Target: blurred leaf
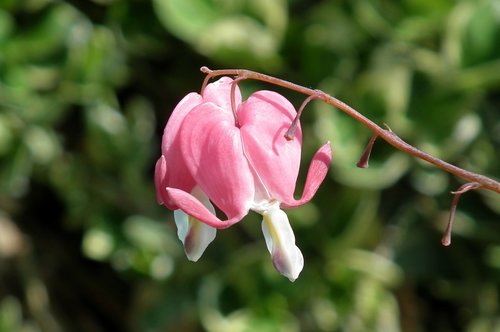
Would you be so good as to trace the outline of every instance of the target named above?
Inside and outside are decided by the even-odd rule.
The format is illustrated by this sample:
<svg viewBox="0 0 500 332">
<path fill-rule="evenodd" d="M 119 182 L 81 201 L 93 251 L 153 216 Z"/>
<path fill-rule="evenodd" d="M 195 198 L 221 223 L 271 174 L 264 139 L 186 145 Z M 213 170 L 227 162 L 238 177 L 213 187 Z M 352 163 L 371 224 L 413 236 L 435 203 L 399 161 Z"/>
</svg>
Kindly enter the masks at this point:
<svg viewBox="0 0 500 332">
<path fill-rule="evenodd" d="M 500 40 L 500 12 L 496 1 L 487 0 L 481 1 L 473 9 L 470 13 L 468 23 L 464 30 L 463 41 L 464 65 L 467 66 L 478 62 L 491 60 L 492 57 L 497 57 L 500 49 L 498 43 Z"/>
<path fill-rule="evenodd" d="M 219 61 L 232 62 L 237 58 L 239 62 L 248 62 L 257 63 L 264 68 L 272 68 L 279 64 L 279 59 L 277 51 L 287 24 L 286 15 L 286 3 L 282 1 L 250 1 L 246 0 L 230 1 L 196 0 L 154 0 L 157 15 L 165 27 L 175 35 L 189 43 L 202 54 L 213 57 Z"/>
<path fill-rule="evenodd" d="M 3 299 L 0 303 L 0 331 L 21 331 L 22 325 L 22 310 L 20 305 L 16 298 L 12 297 L 8 297 Z"/>
<path fill-rule="evenodd" d="M 12 18 L 9 14 L 9 13 L 3 10 L 0 10 L 0 46 L 3 42 L 7 41 L 11 33 L 13 32 L 14 28 L 14 23 Z"/>
<path fill-rule="evenodd" d="M 259 215 L 253 213 L 232 228 L 222 230 L 197 264 L 186 259 L 169 210 L 156 203 L 153 176 L 166 119 L 184 94 L 199 90 L 203 77 L 198 70 L 201 65 L 255 69 L 334 95 L 380 125 L 385 123 L 405 141 L 461 167 L 498 178 L 500 59 L 499 7 L 496 0 L 321 1 L 209 0 L 102 1 L 0 0 L 0 209 L 22 238 L 22 246 L 0 258 L 0 331 L 72 330 L 205 331 L 492 331 L 498 328 L 499 228 L 499 195 L 482 189 L 463 196 L 457 211 L 452 247 L 443 249 L 439 241 L 448 217 L 452 191 L 460 186 L 460 180 L 400 152 L 377 139 L 368 170 L 355 167 L 372 133 L 354 120 L 316 100 L 302 116 L 303 155 L 297 195 L 301 194 L 311 156 L 327 139 L 333 143 L 333 162 L 329 175 L 310 204 L 287 212 L 305 259 L 305 268 L 294 284 L 276 273 L 262 238 Z M 280 91 L 298 107 L 304 97 L 257 81 L 241 83 L 245 96 L 261 88 Z M 14 239 L 8 231 L 3 236 Z"/>
</svg>

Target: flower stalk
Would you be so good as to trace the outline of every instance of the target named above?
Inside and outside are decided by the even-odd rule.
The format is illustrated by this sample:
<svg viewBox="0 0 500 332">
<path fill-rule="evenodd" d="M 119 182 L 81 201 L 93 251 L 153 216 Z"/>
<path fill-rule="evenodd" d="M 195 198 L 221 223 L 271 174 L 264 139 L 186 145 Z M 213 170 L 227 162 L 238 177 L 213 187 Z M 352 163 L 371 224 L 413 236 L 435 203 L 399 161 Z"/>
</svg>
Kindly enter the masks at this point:
<svg viewBox="0 0 500 332">
<path fill-rule="evenodd" d="M 288 140 L 292 140 L 294 136 L 295 130 L 305 107 L 306 107 L 308 103 L 317 97 L 316 95 L 312 95 L 308 97 L 307 97 L 302 104 L 299 109 L 296 116 L 292 122 L 292 123 L 285 134 L 285 138 Z"/>
</svg>

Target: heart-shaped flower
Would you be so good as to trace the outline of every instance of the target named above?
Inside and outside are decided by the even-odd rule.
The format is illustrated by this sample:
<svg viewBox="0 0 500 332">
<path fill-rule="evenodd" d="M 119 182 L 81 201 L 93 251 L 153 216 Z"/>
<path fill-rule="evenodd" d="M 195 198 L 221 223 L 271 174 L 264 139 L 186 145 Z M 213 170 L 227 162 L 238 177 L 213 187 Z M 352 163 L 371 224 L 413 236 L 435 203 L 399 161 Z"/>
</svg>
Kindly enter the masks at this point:
<svg viewBox="0 0 500 332">
<path fill-rule="evenodd" d="M 155 179 L 158 200 L 169 208 L 176 211 L 174 215 L 178 229 L 178 234 L 184 245 L 188 258 L 196 261 L 215 237 L 216 229 L 226 228 L 238 222 L 252 210 L 263 215 L 262 228 L 275 268 L 292 281 L 297 278 L 303 267 L 303 256 L 295 244 L 295 238 L 287 216 L 280 207 L 295 207 L 306 203 L 313 197 L 327 173 L 332 154 L 329 142 L 322 146 L 313 157 L 307 176 L 302 198 L 296 200 L 293 196 L 300 165 L 302 137 L 299 123 L 292 141 L 284 137 L 297 112 L 287 99 L 273 91 L 258 91 L 243 102 L 237 86 L 234 92 L 234 113 L 231 104 L 231 86 L 234 80 L 224 77 L 206 87 L 202 95 L 190 92 L 175 108 L 165 128 L 162 144 L 162 155 L 156 164 Z M 227 219 L 222 220 L 216 216 L 212 203 L 225 213 Z"/>
</svg>

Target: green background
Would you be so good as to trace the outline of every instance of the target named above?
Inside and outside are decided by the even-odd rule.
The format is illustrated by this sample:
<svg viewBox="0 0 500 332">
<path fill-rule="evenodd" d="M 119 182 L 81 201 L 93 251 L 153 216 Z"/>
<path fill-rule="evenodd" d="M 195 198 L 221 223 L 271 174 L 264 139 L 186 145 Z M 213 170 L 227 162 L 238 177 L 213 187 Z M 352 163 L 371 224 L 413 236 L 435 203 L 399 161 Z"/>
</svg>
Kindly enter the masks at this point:
<svg viewBox="0 0 500 332">
<path fill-rule="evenodd" d="M 305 268 L 293 284 L 274 270 L 261 233 L 259 216 L 252 213 L 243 222 L 220 232 L 198 263 L 188 262 L 176 234 L 172 213 L 156 203 L 153 176 L 164 126 L 175 104 L 189 91 L 199 91 L 204 77 L 198 68 L 244 68 L 264 72 L 311 88 L 318 88 L 346 102 L 379 124 L 385 124 L 412 145 L 459 166 L 496 178 L 500 177 L 500 3 L 496 0 L 315 1 L 297 0 L 70 0 L 0 0 L 0 331 L 400 331 L 461 331 L 478 332 L 500 330 L 500 195 L 481 190 L 463 195 L 457 213 L 452 247 L 439 245 L 452 197 L 462 181 L 396 150 L 381 141 L 376 142 L 369 170 L 355 168 L 371 132 L 336 109 L 315 100 L 307 107 L 303 119 L 304 142 L 303 161 L 297 193 L 301 192 L 308 163 L 315 150 L 329 139 L 335 153 L 330 173 L 311 204 L 287 211 L 305 260 Z M 298 107 L 304 96 L 254 81 L 240 83 L 245 96 L 262 87 L 282 92 Z"/>
</svg>

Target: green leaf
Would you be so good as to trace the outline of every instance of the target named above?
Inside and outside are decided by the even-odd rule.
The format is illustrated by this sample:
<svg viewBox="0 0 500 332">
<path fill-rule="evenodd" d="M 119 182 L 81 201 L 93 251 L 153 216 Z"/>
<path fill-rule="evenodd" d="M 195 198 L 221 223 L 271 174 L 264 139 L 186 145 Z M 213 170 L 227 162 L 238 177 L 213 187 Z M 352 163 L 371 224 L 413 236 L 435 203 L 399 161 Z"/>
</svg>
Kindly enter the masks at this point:
<svg viewBox="0 0 500 332">
<path fill-rule="evenodd" d="M 156 13 L 164 27 L 175 36 L 188 43 L 201 54 L 229 63 L 237 63 L 241 66 L 247 62 L 252 65 L 256 63 L 266 67 L 273 67 L 279 63 L 277 52 L 287 23 L 285 2 L 277 1 L 272 4 L 264 1 L 251 1 L 243 0 L 235 1 L 185 0 L 155 0 L 154 4 Z"/>
<path fill-rule="evenodd" d="M 218 14 L 211 1 L 207 0 L 154 0 L 154 4 L 156 13 L 162 23 L 171 33 L 184 40 L 191 41 L 195 40 L 200 32 L 216 21 Z"/>
</svg>

